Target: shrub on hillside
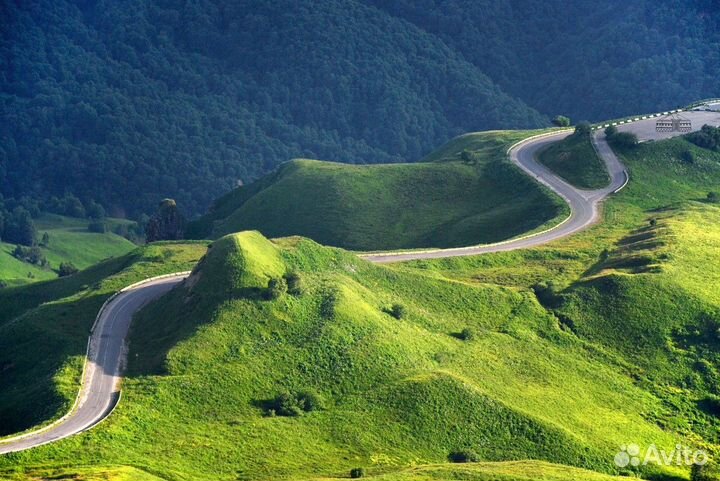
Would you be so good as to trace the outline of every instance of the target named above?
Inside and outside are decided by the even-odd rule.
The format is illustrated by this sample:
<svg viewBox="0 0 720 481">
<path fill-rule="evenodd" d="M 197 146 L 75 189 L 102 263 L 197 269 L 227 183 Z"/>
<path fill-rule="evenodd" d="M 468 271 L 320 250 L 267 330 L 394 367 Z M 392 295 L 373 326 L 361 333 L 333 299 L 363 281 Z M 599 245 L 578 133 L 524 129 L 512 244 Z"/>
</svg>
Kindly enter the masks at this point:
<svg viewBox="0 0 720 481">
<path fill-rule="evenodd" d="M 13 251 L 12 255 L 16 258 L 25 262 L 43 267 L 47 266 L 48 262 L 39 247 L 35 246 L 31 247 L 25 247 L 17 244 Z"/>
<path fill-rule="evenodd" d="M 707 193 L 707 198 L 708 202 L 713 203 L 720 203 L 720 193 L 714 191 Z"/>
<path fill-rule="evenodd" d="M 720 472 L 713 466 L 709 464 L 700 465 L 698 464 L 694 464 L 691 469 L 691 481 L 720 481 Z"/>
<path fill-rule="evenodd" d="M 277 299 L 284 295 L 288 290 L 288 286 L 287 281 L 283 278 L 273 278 L 269 280 L 267 288 L 265 293 L 267 300 L 272 300 Z"/>
<path fill-rule="evenodd" d="M 720 128 L 708 125 L 704 125 L 700 131 L 691 133 L 686 136 L 687 140 L 699 146 L 711 150 L 720 150 Z"/>
<path fill-rule="evenodd" d="M 320 308 L 320 314 L 323 318 L 327 319 L 331 319 L 335 316 L 335 311 L 338 299 L 338 295 L 335 290 L 331 290 L 324 293 L 321 301 Z"/>
<path fill-rule="evenodd" d="M 459 333 L 458 338 L 464 341 L 471 341 L 475 339 L 477 335 L 475 331 L 472 328 L 466 327 Z"/>
<path fill-rule="evenodd" d="M 64 277 L 72 275 L 78 272 L 78 269 L 70 262 L 62 262 L 59 267 L 58 272 L 59 277 Z"/>
<path fill-rule="evenodd" d="M 350 477 L 353 479 L 358 479 L 364 477 L 365 473 L 363 468 L 359 467 L 360 468 L 355 468 L 351 469 L 350 473 Z"/>
<path fill-rule="evenodd" d="M 324 409 L 324 402 L 321 396 L 313 390 L 306 389 L 296 392 L 292 392 L 286 391 L 281 393 L 269 403 L 268 412 L 275 415 L 292 417 L 301 415 L 304 413 Z"/>
<path fill-rule="evenodd" d="M 541 305 L 552 308 L 557 306 L 559 302 L 558 294 L 559 290 L 558 286 L 554 282 L 541 282 L 534 285 L 532 289 Z"/>
<path fill-rule="evenodd" d="M 294 296 L 299 296 L 303 294 L 305 290 L 305 287 L 301 275 L 297 272 L 292 272 L 288 273 L 285 277 L 287 284 L 289 293 Z"/>
<path fill-rule="evenodd" d="M 639 142 L 637 135 L 633 133 L 629 132 L 618 132 L 607 140 L 616 147 L 627 148 L 636 146 Z"/>
<path fill-rule="evenodd" d="M 480 160 L 480 156 L 475 152 L 468 150 L 463 150 L 461 154 L 461 160 L 466 163 L 471 164 L 473 164 Z"/>
<path fill-rule="evenodd" d="M 694 164 L 695 162 L 695 158 L 693 153 L 689 150 L 685 150 L 681 155 L 681 160 L 683 163 L 690 164 Z"/>
<path fill-rule="evenodd" d="M 311 389 L 305 389 L 300 391 L 296 394 L 301 403 L 305 412 L 309 412 L 321 410 L 325 408 L 325 403 L 323 398 L 315 391 Z"/>
<path fill-rule="evenodd" d="M 403 318 L 404 317 L 406 312 L 405 308 L 402 304 L 396 303 L 394 303 L 387 312 L 393 317 L 398 320 Z"/>
<path fill-rule="evenodd" d="M 456 463 L 460 463 L 477 462 L 481 460 L 478 454 L 471 450 L 460 450 L 451 452 L 448 457 L 449 461 Z"/>
</svg>

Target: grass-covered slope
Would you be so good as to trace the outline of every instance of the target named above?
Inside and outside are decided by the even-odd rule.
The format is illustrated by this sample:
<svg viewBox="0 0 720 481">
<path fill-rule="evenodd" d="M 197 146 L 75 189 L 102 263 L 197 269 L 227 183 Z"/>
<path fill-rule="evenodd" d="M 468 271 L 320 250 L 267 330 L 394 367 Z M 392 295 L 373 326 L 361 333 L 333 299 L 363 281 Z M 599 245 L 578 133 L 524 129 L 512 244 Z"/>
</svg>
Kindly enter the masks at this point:
<svg viewBox="0 0 720 481">
<path fill-rule="evenodd" d="M 507 160 L 505 151 L 512 142 L 530 134 L 520 132 L 489 132 L 459 137 L 421 163 L 360 166 L 305 160 L 296 160 L 286 164 L 276 173 L 251 185 L 240 188 L 218 201 L 210 214 L 191 226 L 189 235 L 216 237 L 241 230 L 256 229 L 270 237 L 303 235 L 324 244 L 359 250 L 464 246 L 503 240 L 536 228 L 563 214 L 566 208 L 563 203 L 526 176 Z"/>
<path fill-rule="evenodd" d="M 720 358 L 720 292 L 717 288 L 720 277 L 720 208 L 698 204 L 692 204 L 658 213 L 651 226 L 637 230 L 621 240 L 583 279 L 558 298 L 558 310 L 578 335 L 617 352 L 634 364 L 637 376 L 655 390 L 664 392 L 667 404 L 676 407 L 673 411 L 655 414 L 658 424 L 707 436 L 708 440 L 716 442 L 715 434 L 720 428 L 716 396 L 720 387 L 720 377 L 717 368 Z"/>
<path fill-rule="evenodd" d="M 627 477 L 606 475 L 587 470 L 537 461 L 522 461 L 518 462 L 499 462 L 471 463 L 460 465 L 450 465 L 444 464 L 417 466 L 398 471 L 392 471 L 369 478 L 378 481 L 451 481 L 461 479 L 467 481 L 600 481 L 627 481 Z M 25 481 L 29 479 L 71 479 L 75 481 L 158 481 L 165 479 L 137 468 L 126 466 L 101 466 L 97 467 L 33 468 L 7 475 L 8 481 Z M 328 481 L 338 478 L 316 477 L 309 481 Z"/>
<path fill-rule="evenodd" d="M 0 436 L 18 432 L 37 424 L 46 422 L 65 413 L 75 399 L 90 329 L 103 302 L 120 288 L 151 276 L 190 269 L 205 252 L 206 243 L 166 243 L 143 247 L 123 256 L 99 263 L 91 268 L 68 277 L 0 290 L 0 393 Z"/>
<path fill-rule="evenodd" d="M 88 221 L 51 214 L 45 214 L 35 222 L 40 239 L 44 233 L 48 233 L 50 240 L 48 245 L 40 247 L 42 252 L 49 262 L 49 266 L 45 268 L 22 261 L 11 255 L 16 245 L 0 242 L 0 280 L 13 285 L 36 281 L 56 278 L 58 274 L 52 269 L 57 269 L 62 262 L 69 262 L 80 269 L 84 269 L 102 260 L 112 257 L 123 255 L 134 249 L 135 245 L 126 239 L 113 233 L 93 233 L 88 231 Z M 108 221 L 110 225 L 125 221 L 112 219 Z"/>
<path fill-rule="evenodd" d="M 351 468 L 364 467 L 369 478 L 392 480 L 604 480 L 619 473 L 612 460 L 620 445 L 630 443 L 673 448 L 677 442 L 718 454 L 720 374 L 717 333 L 720 305 L 716 287 L 720 270 L 720 207 L 699 201 L 720 186 L 720 155 L 676 140 L 645 144 L 621 153 L 631 172 L 630 186 L 604 204 L 605 222 L 581 234 L 536 249 L 465 258 L 420 261 L 394 266 L 375 266 L 344 252 L 297 237 L 270 241 L 255 231 L 230 235 L 217 239 L 184 287 L 150 306 L 136 318 L 130 341 L 130 363 L 120 406 L 107 421 L 89 433 L 32 451 L 0 458 L 0 473 L 20 479 L 56 476 L 124 476 L 129 472 L 168 479 L 329 479 L 347 477 Z M 623 473 L 655 480 L 689 479 L 689 469 L 648 467 Z M 459 466 L 446 462 L 449 452 L 473 450 L 483 462 Z M 285 412 L 299 412 L 298 395 L 319 408 L 289 418 Z M 287 278 L 293 292 L 267 288 L 270 279 Z M 439 157 L 458 155 L 472 139 L 462 138 Z M 403 316 L 392 317 L 393 303 L 404 306 Z M 59 377 L 42 381 L 61 390 Z M 694 163 L 682 162 L 687 149 L 693 152 Z"/>
<path fill-rule="evenodd" d="M 323 247 L 303 238 L 286 238 L 273 243 L 254 231 L 222 237 L 214 243 L 183 287 L 145 309 L 135 320 L 122 402 L 111 418 L 89 433 L 32 451 L 0 458 L 0 467 L 38 465 L 52 459 L 56 465 L 128 465 L 174 479 L 306 479 L 347 476 L 351 468 L 363 466 L 370 475 L 385 475 L 389 479 L 452 479 L 461 474 L 471 479 L 529 479 L 535 468 L 550 479 L 569 480 L 581 472 L 548 465 L 486 465 L 458 469 L 446 464 L 451 451 L 472 450 L 484 461 L 536 459 L 612 473 L 617 470 L 611 462 L 618 445 L 631 437 L 640 442 L 672 446 L 676 439 L 642 414 L 663 409 L 659 400 L 633 383 L 624 366 L 561 328 L 529 291 L 437 279 L 428 275 L 369 264 L 343 251 Z M 288 417 L 274 401 L 282 393 L 298 394 L 310 392 L 315 410 Z M 269 297 L 268 281 L 287 277 L 291 293 L 276 289 L 277 298 Z M 404 306 L 403 316 L 391 316 L 393 303 Z M 439 464 L 443 465 L 408 472 L 411 465 Z"/>
<path fill-rule="evenodd" d="M 541 152 L 538 158 L 541 162 L 571 184 L 582 189 L 597 189 L 607 186 L 610 181 L 604 162 L 597 154 L 591 142 L 590 136 L 575 133 L 563 140 L 552 145 Z"/>
</svg>

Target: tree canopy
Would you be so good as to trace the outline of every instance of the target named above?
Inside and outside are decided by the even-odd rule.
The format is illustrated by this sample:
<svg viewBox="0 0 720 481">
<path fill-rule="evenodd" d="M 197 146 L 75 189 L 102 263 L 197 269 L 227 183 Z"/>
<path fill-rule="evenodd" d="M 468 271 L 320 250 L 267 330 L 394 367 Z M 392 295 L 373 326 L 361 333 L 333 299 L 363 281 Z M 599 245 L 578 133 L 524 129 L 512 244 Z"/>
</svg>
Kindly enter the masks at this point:
<svg viewBox="0 0 720 481">
<path fill-rule="evenodd" d="M 250 2 L 150 0 L 39 0 L 32 2 L 4 2 L 0 8 L 0 164 L 0 189 L 7 198 L 64 199 L 70 194 L 86 207 L 98 203 L 108 215 L 134 217 L 152 212 L 161 199 L 172 196 L 190 217 L 204 212 L 214 198 L 240 184 L 257 179 L 290 158 L 306 157 L 354 163 L 397 162 L 417 159 L 451 137 L 472 130 L 545 127 L 558 111 L 572 118 L 598 120 L 666 108 L 715 94 L 720 67 L 720 21 L 710 0 L 674 2 L 539 2 L 528 0 L 354 0 Z M 82 216 L 79 204 L 63 206 Z"/>
</svg>

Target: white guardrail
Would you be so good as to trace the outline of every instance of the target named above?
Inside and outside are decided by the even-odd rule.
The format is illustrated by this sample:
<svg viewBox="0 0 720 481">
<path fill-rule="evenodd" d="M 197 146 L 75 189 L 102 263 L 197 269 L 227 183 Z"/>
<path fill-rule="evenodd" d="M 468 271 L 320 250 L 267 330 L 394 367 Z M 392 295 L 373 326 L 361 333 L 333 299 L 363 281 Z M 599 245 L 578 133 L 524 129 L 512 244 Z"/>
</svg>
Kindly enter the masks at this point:
<svg viewBox="0 0 720 481">
<path fill-rule="evenodd" d="M 641 116 L 633 117 L 603 124 L 598 124 L 593 126 L 591 130 L 597 130 L 606 128 L 610 126 L 617 126 L 648 119 L 653 118 L 664 116 L 684 111 L 689 110 L 689 106 L 688 108 L 677 109 L 658 113 L 648 114 Z"/>
<path fill-rule="evenodd" d="M 59 418 L 48 425 L 10 437 L 0 439 L 0 445 L 21 439 L 44 432 L 53 428 L 68 419 L 76 410 L 80 402 L 84 395 L 86 375 L 93 335 L 99 320 L 107 307 L 113 300 L 123 293 L 140 286 L 148 283 L 167 278 L 186 276 L 190 275 L 191 271 L 182 271 L 182 272 L 160 275 L 145 279 L 129 285 L 116 292 L 106 299 L 99 310 L 92 325 L 86 348 L 85 359 L 82 370 L 80 388 L 76 397 L 69 411 Z M 95 423 L 85 429 L 86 430 L 98 424 L 108 417 L 119 403 L 121 392 L 116 402 L 106 415 Z"/>
</svg>

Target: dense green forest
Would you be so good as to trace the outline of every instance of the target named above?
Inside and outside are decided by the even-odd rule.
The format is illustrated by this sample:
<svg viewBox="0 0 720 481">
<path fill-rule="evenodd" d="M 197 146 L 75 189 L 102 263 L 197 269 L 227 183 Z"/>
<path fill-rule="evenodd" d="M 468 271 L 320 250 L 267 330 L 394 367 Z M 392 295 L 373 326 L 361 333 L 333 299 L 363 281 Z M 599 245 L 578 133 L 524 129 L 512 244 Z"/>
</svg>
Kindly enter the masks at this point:
<svg viewBox="0 0 720 481">
<path fill-rule="evenodd" d="M 564 112 L 574 119 L 597 121 L 685 105 L 695 100 L 719 96 L 717 77 L 720 72 L 720 21 L 718 0 L 635 0 L 631 2 L 582 0 L 541 2 L 534 0 L 366 0 L 378 8 L 411 23 L 436 36 L 479 68 L 508 93 L 518 97 L 532 107 L 548 115 Z"/>
<path fill-rule="evenodd" d="M 541 127 L 555 114 L 594 120 L 674 106 L 697 98 L 715 96 L 720 67 L 720 34 L 712 0 L 669 1 L 659 5 L 649 1 L 627 2 L 578 0 L 573 2 L 396 0 L 259 1 L 38 0 L 30 2 L 0 2 L 0 157 L 0 190 L 6 199 L 27 196 L 42 201 L 72 193 L 84 203 L 99 202 L 111 216 L 137 217 L 151 212 L 162 198 L 172 197 L 189 217 L 203 213 L 213 199 L 239 184 L 253 181 L 293 157 L 329 159 L 358 164 L 415 160 L 458 133 L 488 129 Z"/>
<path fill-rule="evenodd" d="M 70 2 L 48 0 L 17 4 L 3 3 L 0 63 L 0 90 L 3 122 L 0 126 L 0 184 L 6 197 L 62 195 L 67 189 L 80 198 L 98 200 L 114 216 L 152 211 L 162 197 L 173 197 L 190 215 L 203 212 L 212 200 L 241 181 L 251 181 L 292 157 L 330 158 L 352 163 L 389 162 L 418 158 L 445 140 L 464 131 L 506 127 L 538 127 L 548 122 L 545 117 L 502 92 L 489 78 L 434 36 L 358 2 L 342 0 L 322 3 L 286 1 L 229 3 L 213 0 L 192 2 L 127 0 Z"/>
</svg>

